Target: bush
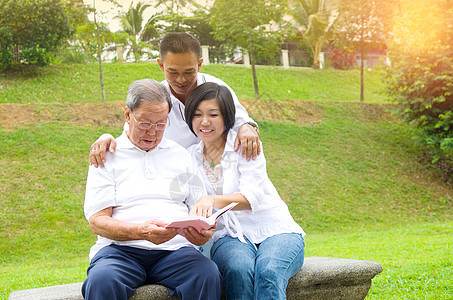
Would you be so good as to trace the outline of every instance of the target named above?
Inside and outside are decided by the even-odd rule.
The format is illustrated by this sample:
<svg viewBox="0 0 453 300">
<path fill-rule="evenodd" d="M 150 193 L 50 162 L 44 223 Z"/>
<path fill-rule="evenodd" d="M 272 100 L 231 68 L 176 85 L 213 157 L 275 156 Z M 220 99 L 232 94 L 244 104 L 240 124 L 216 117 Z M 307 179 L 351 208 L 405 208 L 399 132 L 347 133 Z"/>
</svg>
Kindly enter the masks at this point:
<svg viewBox="0 0 453 300">
<path fill-rule="evenodd" d="M 387 85 L 386 93 L 398 104 L 396 113 L 406 121 L 413 124 L 420 129 L 418 136 L 419 140 L 430 149 L 436 162 L 442 155 L 452 156 L 453 152 L 453 56 L 452 47 L 448 45 L 435 44 L 424 53 L 401 53 L 395 50 L 388 53 L 393 65 L 385 68 L 385 81 Z"/>
<path fill-rule="evenodd" d="M 61 55 L 58 60 L 62 63 L 67 63 L 69 64 L 78 63 L 80 64 L 89 62 L 89 58 L 83 50 L 73 47 L 75 48 L 67 48 L 62 51 Z"/>
<path fill-rule="evenodd" d="M 430 150 L 434 163 L 444 156 L 453 157 L 453 26 L 451 26 L 451 18 L 453 14 L 453 7 L 450 0 L 428 0 L 418 3 L 408 0 L 401 0 L 401 15 L 395 19 L 394 34 L 395 42 L 390 48 L 388 55 L 393 65 L 385 68 L 385 81 L 387 85 L 386 93 L 398 104 L 396 112 L 399 116 L 419 129 L 416 137 Z M 421 18 L 425 22 L 420 22 Z"/>
<path fill-rule="evenodd" d="M 1 26 L 0 29 L 0 62 L 3 67 L 9 67 L 13 58 L 12 36 L 7 26 Z"/>
<path fill-rule="evenodd" d="M 14 49 L 20 49 L 20 55 L 19 59 L 24 62 L 44 66 L 50 63 L 53 58 L 52 52 L 57 50 L 64 40 L 70 36 L 71 32 L 68 16 L 65 6 L 62 0 L 0 0 L 0 19 L 3 25 L 0 31 L 0 42 L 2 46 L 1 62 L 4 67 L 8 67 L 12 62 L 13 54 Z M 9 47 L 4 47 L 6 40 Z"/>
<path fill-rule="evenodd" d="M 356 52 L 349 48 L 338 49 L 340 48 L 334 48 L 331 53 L 329 57 L 332 66 L 336 69 L 348 69 L 353 68 L 356 60 L 355 57 Z"/>
</svg>

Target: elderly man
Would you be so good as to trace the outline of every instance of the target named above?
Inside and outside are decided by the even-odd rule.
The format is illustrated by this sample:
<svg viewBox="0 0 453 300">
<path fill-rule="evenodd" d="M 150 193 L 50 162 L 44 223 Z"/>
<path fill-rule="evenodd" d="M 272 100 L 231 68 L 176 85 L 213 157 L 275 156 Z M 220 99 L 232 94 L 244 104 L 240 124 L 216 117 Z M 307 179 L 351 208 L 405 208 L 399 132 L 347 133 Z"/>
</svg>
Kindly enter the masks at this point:
<svg viewBox="0 0 453 300">
<path fill-rule="evenodd" d="M 206 191 L 200 180 L 197 184 L 187 184 L 187 174 L 197 176 L 197 172 L 186 149 L 163 136 L 168 123 L 168 114 L 171 108 L 170 98 L 165 88 L 155 80 L 146 79 L 136 81 L 129 87 L 124 116 L 129 126 L 117 140 L 117 148 L 114 154 L 107 154 L 108 158 L 103 168 L 90 167 L 87 180 L 84 210 L 92 231 L 99 238 L 90 251 L 91 262 L 81 291 L 85 299 L 126 299 L 132 296 L 136 288 L 146 283 L 154 283 L 166 286 L 171 294 L 175 294 L 181 299 L 220 299 L 221 291 L 221 277 L 216 265 L 197 250 L 194 245 L 201 245 L 207 242 L 214 232 L 214 229 L 198 232 L 191 228 L 185 230 L 184 237 L 178 234 L 178 230 L 164 227 L 170 220 L 187 217 L 190 208 Z"/>
<path fill-rule="evenodd" d="M 233 96 L 236 109 L 235 124 L 233 128 L 238 134 L 235 143 L 235 150 L 236 152 L 241 144 L 242 156 L 255 159 L 260 152 L 260 147 L 258 129 L 256 123 L 249 117 L 247 112 L 239 102 L 237 97 L 231 88 L 221 80 L 213 76 L 206 74 L 200 72 L 203 61 L 201 57 L 201 47 L 199 41 L 189 34 L 182 32 L 174 32 L 166 35 L 162 40 L 160 44 L 160 57 L 157 61 L 165 76 L 165 80 L 162 82 L 171 95 L 171 100 L 174 108 L 169 116 L 172 126 L 166 131 L 165 136 L 186 148 L 199 142 L 199 139 L 192 134 L 187 125 L 184 119 L 184 114 L 185 102 L 189 94 L 199 85 L 205 82 L 213 82 L 228 87 Z M 90 154 L 90 164 L 97 166 L 102 166 L 106 159 L 105 154 L 107 149 L 113 152 L 116 145 L 114 138 L 108 134 L 104 134 L 92 146 L 92 150 Z"/>
</svg>

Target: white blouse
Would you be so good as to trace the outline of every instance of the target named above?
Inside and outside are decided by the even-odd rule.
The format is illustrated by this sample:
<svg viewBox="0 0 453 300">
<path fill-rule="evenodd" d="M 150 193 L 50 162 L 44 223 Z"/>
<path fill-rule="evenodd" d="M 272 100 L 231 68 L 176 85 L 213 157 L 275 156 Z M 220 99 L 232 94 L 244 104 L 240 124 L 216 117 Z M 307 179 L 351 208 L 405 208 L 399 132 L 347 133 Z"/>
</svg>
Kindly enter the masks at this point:
<svg viewBox="0 0 453 300">
<path fill-rule="evenodd" d="M 219 219 L 216 232 L 213 237 L 214 241 L 224 236 L 228 235 L 244 240 L 243 237 L 247 237 L 252 243 L 256 244 L 260 243 L 267 238 L 274 235 L 284 233 L 301 233 L 304 237 L 305 233 L 299 225 L 295 222 L 290 213 L 286 204 L 281 198 L 272 183 L 268 177 L 266 169 L 266 162 L 263 151 L 256 159 L 248 161 L 242 157 L 240 148 L 236 153 L 234 150 L 234 141 L 237 134 L 231 129 L 228 134 L 227 140 L 220 164 L 222 169 L 222 190 L 224 195 L 236 193 L 240 193 L 247 199 L 251 206 L 251 210 L 240 210 L 230 211 Z M 205 184 L 208 194 L 213 195 L 217 194 L 212 184 L 207 175 L 204 165 L 203 141 L 189 148 L 189 150 L 200 172 Z"/>
</svg>

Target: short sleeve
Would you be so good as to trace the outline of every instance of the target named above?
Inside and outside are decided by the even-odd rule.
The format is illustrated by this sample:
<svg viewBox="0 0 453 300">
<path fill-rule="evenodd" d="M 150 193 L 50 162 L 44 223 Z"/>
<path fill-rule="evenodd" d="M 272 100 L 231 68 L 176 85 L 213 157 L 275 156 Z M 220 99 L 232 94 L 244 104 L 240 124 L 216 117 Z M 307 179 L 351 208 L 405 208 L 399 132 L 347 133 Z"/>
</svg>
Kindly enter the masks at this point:
<svg viewBox="0 0 453 300">
<path fill-rule="evenodd" d="M 116 205 L 115 196 L 115 182 L 113 176 L 109 173 L 105 167 L 101 168 L 95 168 L 94 166 L 90 166 L 88 172 L 85 197 L 84 210 L 86 219 L 89 220 L 89 218 L 98 212 L 106 208 L 110 207 L 114 207 Z"/>
</svg>

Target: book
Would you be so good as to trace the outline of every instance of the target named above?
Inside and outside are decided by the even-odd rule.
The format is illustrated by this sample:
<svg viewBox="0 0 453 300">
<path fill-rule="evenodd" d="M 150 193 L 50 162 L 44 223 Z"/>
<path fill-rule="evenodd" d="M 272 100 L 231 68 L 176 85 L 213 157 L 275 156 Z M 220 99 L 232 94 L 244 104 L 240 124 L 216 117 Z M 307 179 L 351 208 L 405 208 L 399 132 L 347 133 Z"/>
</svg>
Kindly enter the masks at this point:
<svg viewBox="0 0 453 300">
<path fill-rule="evenodd" d="M 200 231 L 209 229 L 214 226 L 219 218 L 238 204 L 238 202 L 234 202 L 218 210 L 208 218 L 201 216 L 189 216 L 185 218 L 173 221 L 167 225 L 166 224 L 166 228 L 179 228 L 179 234 L 184 236 L 184 229 L 190 227 L 194 227 L 198 232 L 202 232 Z"/>
</svg>

